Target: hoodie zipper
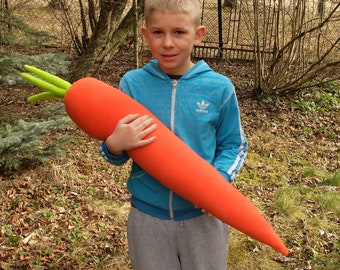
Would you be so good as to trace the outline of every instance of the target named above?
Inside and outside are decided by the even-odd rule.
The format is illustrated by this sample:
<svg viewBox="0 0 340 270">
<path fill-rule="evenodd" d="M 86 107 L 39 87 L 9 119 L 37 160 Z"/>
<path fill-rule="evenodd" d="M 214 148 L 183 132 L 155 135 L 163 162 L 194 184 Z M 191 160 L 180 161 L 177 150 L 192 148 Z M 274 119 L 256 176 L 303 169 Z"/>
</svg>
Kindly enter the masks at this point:
<svg viewBox="0 0 340 270">
<path fill-rule="evenodd" d="M 175 125 L 174 121 L 175 111 L 176 98 L 177 86 L 177 80 L 172 80 L 172 88 L 171 107 L 171 111 L 170 124 L 170 128 L 173 133 L 175 132 Z M 173 192 L 174 191 L 170 190 L 169 197 L 169 213 L 170 217 L 173 221 L 174 218 L 173 205 Z"/>
</svg>

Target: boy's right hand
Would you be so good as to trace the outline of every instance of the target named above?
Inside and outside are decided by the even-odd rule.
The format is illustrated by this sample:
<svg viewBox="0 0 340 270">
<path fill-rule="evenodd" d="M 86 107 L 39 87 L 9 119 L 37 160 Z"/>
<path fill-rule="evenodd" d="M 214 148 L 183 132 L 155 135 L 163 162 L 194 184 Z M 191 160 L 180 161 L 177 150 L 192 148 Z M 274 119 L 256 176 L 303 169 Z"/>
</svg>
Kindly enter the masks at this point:
<svg viewBox="0 0 340 270">
<path fill-rule="evenodd" d="M 106 140 L 106 144 L 108 149 L 110 153 L 114 155 L 118 155 L 125 151 L 131 150 L 136 148 L 145 146 L 153 142 L 156 138 L 155 136 L 145 139 L 144 138 L 153 132 L 157 127 L 157 125 L 153 123 L 153 119 L 148 115 L 140 116 L 140 118 L 138 114 L 129 114 L 121 119 L 117 124 L 113 132 Z"/>
</svg>

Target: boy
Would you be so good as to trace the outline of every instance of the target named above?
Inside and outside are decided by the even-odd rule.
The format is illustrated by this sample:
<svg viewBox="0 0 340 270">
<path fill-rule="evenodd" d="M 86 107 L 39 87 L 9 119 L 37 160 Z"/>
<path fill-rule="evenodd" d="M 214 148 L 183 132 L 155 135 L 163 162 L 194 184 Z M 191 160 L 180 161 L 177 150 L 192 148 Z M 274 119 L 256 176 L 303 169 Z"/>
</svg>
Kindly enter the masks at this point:
<svg viewBox="0 0 340 270">
<path fill-rule="evenodd" d="M 246 156 L 247 142 L 241 127 L 239 111 L 234 87 L 228 78 L 212 71 L 203 60 L 195 64 L 191 61 L 191 50 L 202 41 L 206 28 L 200 25 L 200 0 L 145 0 L 145 26 L 140 30 L 148 44 L 155 59 L 140 69 L 129 71 L 123 77 L 120 84 L 120 89 L 145 106 L 170 129 L 203 158 L 213 165 L 229 182 L 233 181 Z M 132 205 L 128 220 L 128 230 L 129 253 L 134 270 L 225 270 L 227 266 L 227 253 L 228 225 L 208 215 L 164 186 L 141 169 L 137 164 L 133 163 L 127 189 L 132 193 Z M 146 115 L 141 116 L 131 114 L 121 119 L 116 126 L 114 131 L 101 145 L 101 154 L 110 162 L 116 165 L 121 165 L 129 159 L 125 151 L 148 145 L 157 139 L 153 136 L 143 139 L 157 128 L 152 119 Z"/>
</svg>

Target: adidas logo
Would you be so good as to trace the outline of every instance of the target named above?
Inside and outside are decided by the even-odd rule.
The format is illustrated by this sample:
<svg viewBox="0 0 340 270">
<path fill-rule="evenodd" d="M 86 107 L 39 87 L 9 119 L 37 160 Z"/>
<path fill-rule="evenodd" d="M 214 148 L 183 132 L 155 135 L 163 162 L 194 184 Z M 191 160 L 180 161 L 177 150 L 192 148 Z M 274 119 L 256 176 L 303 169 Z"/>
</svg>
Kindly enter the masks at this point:
<svg viewBox="0 0 340 270">
<path fill-rule="evenodd" d="M 209 103 L 207 103 L 203 100 L 200 102 L 196 102 L 198 109 L 197 107 L 196 112 L 203 113 L 208 113 L 208 112 L 207 108 L 209 107 Z"/>
</svg>

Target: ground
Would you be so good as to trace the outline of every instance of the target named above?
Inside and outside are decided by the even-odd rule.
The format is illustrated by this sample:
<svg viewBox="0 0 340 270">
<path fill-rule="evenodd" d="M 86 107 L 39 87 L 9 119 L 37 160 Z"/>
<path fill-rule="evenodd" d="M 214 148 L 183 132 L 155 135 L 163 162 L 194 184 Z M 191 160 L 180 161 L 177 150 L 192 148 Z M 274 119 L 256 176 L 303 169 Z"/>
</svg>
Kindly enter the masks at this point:
<svg viewBox="0 0 340 270">
<path fill-rule="evenodd" d="M 230 77 L 236 86 L 243 126 L 249 142 L 248 159 L 235 184 L 260 210 L 272 225 L 290 250 L 290 255 L 286 257 L 232 229 L 230 239 L 229 269 L 339 269 L 340 254 L 339 239 L 339 121 L 339 88 L 326 91 L 330 96 L 312 93 L 281 98 L 255 98 L 251 91 L 253 68 L 250 63 L 234 63 L 224 60 L 210 60 L 209 64 L 216 70 Z M 129 195 L 125 186 L 130 164 L 117 168 L 106 163 L 98 154 L 99 142 L 88 137 L 73 125 L 61 132 L 74 136 L 61 155 L 40 166 L 18 171 L 11 176 L 0 176 L 0 227 L 0 269 L 130 269 L 127 249 L 125 225 L 129 206 Z M 16 85 L 11 87 L 0 86 L 1 121 L 8 120 L 13 122 L 17 119 L 32 120 L 53 100 L 29 105 L 25 98 L 37 92 L 36 88 L 26 85 Z M 122 74 L 133 67 L 132 54 L 126 48 L 97 76 L 116 87 Z M 141 61 L 147 61 L 147 55 Z"/>
</svg>

